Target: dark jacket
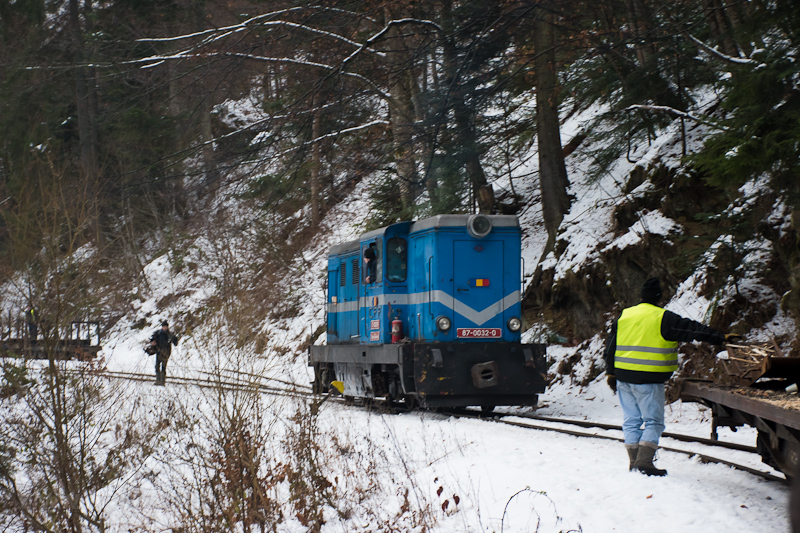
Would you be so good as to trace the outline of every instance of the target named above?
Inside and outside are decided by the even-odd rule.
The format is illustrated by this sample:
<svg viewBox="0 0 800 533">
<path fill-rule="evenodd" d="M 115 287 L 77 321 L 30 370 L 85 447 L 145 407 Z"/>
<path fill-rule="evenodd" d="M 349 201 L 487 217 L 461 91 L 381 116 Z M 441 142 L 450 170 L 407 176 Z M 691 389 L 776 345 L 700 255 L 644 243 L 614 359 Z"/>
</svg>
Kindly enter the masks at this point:
<svg viewBox="0 0 800 533">
<path fill-rule="evenodd" d="M 155 341 L 158 351 L 157 355 L 163 358 L 168 358 L 171 354 L 171 349 L 172 345 L 178 346 L 178 337 L 169 331 L 165 331 L 162 329 L 157 329 L 151 337 L 150 342 Z"/>
<path fill-rule="evenodd" d="M 365 283 L 376 283 L 377 263 L 376 259 L 373 259 L 366 262 L 365 268 L 366 272 L 364 277 Z M 369 278 L 369 282 L 365 281 Z"/>
<path fill-rule="evenodd" d="M 661 335 L 666 341 L 689 342 L 696 340 L 706 342 L 717 345 L 721 345 L 725 339 L 723 335 L 712 328 L 690 319 L 684 318 L 669 311 L 665 311 L 661 323 Z M 617 321 L 615 321 L 607 340 L 604 356 L 607 375 L 615 375 L 618 381 L 637 384 L 666 382 L 671 376 L 673 372 L 648 372 L 615 368 L 614 363 L 616 348 Z"/>
</svg>

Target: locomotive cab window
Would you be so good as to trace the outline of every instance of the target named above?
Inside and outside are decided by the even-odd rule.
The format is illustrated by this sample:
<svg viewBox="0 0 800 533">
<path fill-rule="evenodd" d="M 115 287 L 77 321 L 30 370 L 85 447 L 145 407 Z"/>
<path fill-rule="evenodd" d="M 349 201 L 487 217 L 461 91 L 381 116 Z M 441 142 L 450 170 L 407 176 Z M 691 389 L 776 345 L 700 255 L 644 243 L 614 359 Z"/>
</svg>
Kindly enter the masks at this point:
<svg viewBox="0 0 800 533">
<path fill-rule="evenodd" d="M 398 237 L 393 237 L 387 241 L 387 251 L 386 255 L 387 261 L 387 280 L 391 282 L 405 282 L 407 275 L 407 244 L 405 239 Z"/>
<path fill-rule="evenodd" d="M 380 240 L 371 243 L 365 248 L 363 253 L 364 265 L 363 271 L 365 284 L 372 284 L 381 281 L 382 275 L 382 263 L 381 244 Z"/>
</svg>

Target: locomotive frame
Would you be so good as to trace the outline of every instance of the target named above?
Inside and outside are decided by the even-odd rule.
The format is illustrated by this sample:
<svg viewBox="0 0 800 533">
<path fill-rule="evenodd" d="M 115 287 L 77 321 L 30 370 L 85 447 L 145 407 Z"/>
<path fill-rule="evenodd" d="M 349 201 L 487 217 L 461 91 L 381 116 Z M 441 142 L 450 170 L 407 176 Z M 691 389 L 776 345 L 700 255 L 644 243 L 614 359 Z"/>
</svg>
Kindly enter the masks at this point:
<svg viewBox="0 0 800 533">
<path fill-rule="evenodd" d="M 333 381 L 340 382 L 345 397 L 371 399 L 380 398 L 423 407 L 460 407 L 476 405 L 488 410 L 500 405 L 534 405 L 545 388 L 545 344 L 521 344 L 521 237 L 519 223 L 514 215 L 440 215 L 414 222 L 402 222 L 363 234 L 356 240 L 331 247 L 328 258 L 327 345 L 309 347 L 309 364 L 315 372 L 314 390 L 327 393 Z"/>
</svg>

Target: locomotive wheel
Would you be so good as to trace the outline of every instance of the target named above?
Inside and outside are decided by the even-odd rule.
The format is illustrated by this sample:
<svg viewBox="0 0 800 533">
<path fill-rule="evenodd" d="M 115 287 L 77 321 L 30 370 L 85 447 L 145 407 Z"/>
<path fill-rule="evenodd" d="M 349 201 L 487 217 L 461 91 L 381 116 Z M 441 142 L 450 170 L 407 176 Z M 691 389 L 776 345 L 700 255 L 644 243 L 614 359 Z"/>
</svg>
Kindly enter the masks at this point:
<svg viewBox="0 0 800 533">
<path fill-rule="evenodd" d="M 400 385 L 399 378 L 394 375 L 389 375 L 386 377 L 387 385 L 387 393 L 385 397 L 387 405 L 391 407 L 396 405 L 402 398 Z"/>
<path fill-rule="evenodd" d="M 314 374 L 315 378 L 312 387 L 312 393 L 316 395 L 322 394 L 328 392 L 328 380 L 329 374 L 327 366 L 323 367 L 317 365 L 314 370 Z"/>
<path fill-rule="evenodd" d="M 404 397 L 404 401 L 407 411 L 413 411 L 419 408 L 419 404 L 418 399 L 412 395 L 406 395 Z"/>
</svg>

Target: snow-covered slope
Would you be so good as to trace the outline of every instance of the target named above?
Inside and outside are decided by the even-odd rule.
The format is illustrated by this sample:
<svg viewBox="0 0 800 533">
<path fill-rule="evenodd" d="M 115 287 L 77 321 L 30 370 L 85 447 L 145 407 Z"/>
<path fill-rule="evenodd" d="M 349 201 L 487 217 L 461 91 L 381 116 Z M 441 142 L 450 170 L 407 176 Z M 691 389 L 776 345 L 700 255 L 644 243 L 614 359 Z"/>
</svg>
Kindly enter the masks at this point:
<svg viewBox="0 0 800 533">
<path fill-rule="evenodd" d="M 317 437 L 328 463 L 321 467 L 328 479 L 336 479 L 346 502 L 348 487 L 363 500 L 349 502 L 347 514 L 324 505 L 325 531 L 613 531 L 692 532 L 785 530 L 787 488 L 717 465 L 705 465 L 681 455 L 662 452 L 659 464 L 671 473 L 666 479 L 652 479 L 627 471 L 626 454 L 620 444 L 497 425 L 490 421 L 456 420 L 434 413 L 385 414 L 356 407 L 324 404 L 319 412 Z M 305 386 L 312 378 L 305 364 L 304 346 L 323 341 L 327 249 L 360 234 L 368 217 L 371 182 L 367 178 L 355 186 L 345 200 L 328 211 L 318 229 L 281 262 L 263 260 L 273 250 L 265 248 L 255 221 L 261 214 L 228 198 L 218 204 L 214 225 L 186 239 L 182 247 L 154 258 L 144 269 L 145 281 L 130 292 L 131 307 L 104 339 L 104 361 L 109 369 L 150 373 L 153 362 L 141 349 L 161 319 L 170 319 L 174 330 L 184 335 L 169 364 L 168 376 L 200 377 L 236 370 Z M 545 237 L 535 180 L 537 155 L 529 152 L 516 168 L 513 188 L 528 202 L 521 212 L 526 282 L 532 292 L 546 278 L 550 290 L 569 290 L 568 280 L 593 276 L 609 259 L 653 241 L 676 244 L 686 236 L 687 221 L 672 219 L 662 209 L 642 209 L 628 227 L 620 227 L 615 214 L 618 206 L 635 203 L 658 190 L 647 172 L 659 166 L 679 170 L 680 147 L 678 126 L 665 130 L 651 145 L 638 147 L 596 181 L 588 179 L 592 146 L 584 145 L 568 159 L 573 204 L 562 225 L 556 250 L 544 255 Z M 741 244 L 745 259 L 732 276 L 711 292 L 697 289 L 708 282 L 719 249 L 737 239 L 723 231 L 678 281 L 667 308 L 693 319 L 707 321 L 715 310 L 741 293 L 772 308 L 772 318 L 750 333 L 751 340 L 776 336 L 788 345 L 795 341 L 795 325 L 778 307 L 779 296 L 763 277 L 772 250 L 770 242 L 757 236 Z M 548 348 L 553 384 L 541 398 L 541 414 L 614 422 L 622 418 L 617 399 L 603 382 L 601 357 L 604 331 L 600 327 L 585 338 L 572 338 Z M 189 466 L 169 466 L 169 459 L 191 454 L 174 433 L 143 468 L 155 477 L 131 477 L 138 482 L 109 522 L 121 531 L 130 519 L 154 528 L 171 527 L 181 519 L 161 500 L 155 479 L 160 475 L 177 482 Z M 210 396 L 194 388 L 173 384 L 164 390 L 144 385 L 128 389 L 154 410 L 164 405 L 195 414 L 198 421 L 220 415 Z M 707 410 L 678 402 L 668 408 L 668 430 L 702 435 L 711 429 Z M 299 408 L 297 402 L 267 398 L 263 416 L 288 429 Z M 728 208 L 731 213 L 745 213 L 766 190 L 766 184 L 757 180 L 745 186 Z M 525 333 L 525 340 L 558 339 L 558 326 L 542 318 Z M 598 110 L 589 110 L 571 117 L 563 127 L 565 144 Z M 266 469 L 290 460 L 291 454 L 272 442 Z M 303 520 L 287 514 L 277 531 L 306 531 Z M 779 230 L 784 223 L 786 206 L 780 203 L 767 221 Z M 608 323 L 616 309 L 612 306 L 592 310 L 601 326 Z M 754 432 L 742 431 L 721 438 L 754 444 Z M 726 457 L 768 470 L 756 460 L 725 451 Z M 637 167 L 645 178 L 628 191 L 630 177 Z M 146 517 L 133 511 L 151 503 L 160 509 Z M 703 129 L 691 128 L 690 145 L 701 140 Z M 289 429 L 269 433 L 276 439 L 284 438 Z"/>
</svg>

